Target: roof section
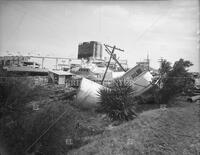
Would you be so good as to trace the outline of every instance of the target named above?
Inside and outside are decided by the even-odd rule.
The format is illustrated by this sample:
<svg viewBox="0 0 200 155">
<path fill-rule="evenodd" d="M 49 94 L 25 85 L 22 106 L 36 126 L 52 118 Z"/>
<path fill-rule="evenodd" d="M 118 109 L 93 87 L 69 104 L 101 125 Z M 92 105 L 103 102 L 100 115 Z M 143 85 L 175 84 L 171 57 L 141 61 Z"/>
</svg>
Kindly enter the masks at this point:
<svg viewBox="0 0 200 155">
<path fill-rule="evenodd" d="M 5 67 L 5 69 L 9 72 L 44 72 L 48 73 L 48 70 L 46 69 L 36 68 L 26 67 L 22 66 L 24 67 L 19 67 L 13 66 L 11 67 Z"/>
<path fill-rule="evenodd" d="M 67 71 L 59 70 L 51 70 L 48 72 L 51 72 L 58 75 L 75 75 L 72 73 Z"/>
</svg>

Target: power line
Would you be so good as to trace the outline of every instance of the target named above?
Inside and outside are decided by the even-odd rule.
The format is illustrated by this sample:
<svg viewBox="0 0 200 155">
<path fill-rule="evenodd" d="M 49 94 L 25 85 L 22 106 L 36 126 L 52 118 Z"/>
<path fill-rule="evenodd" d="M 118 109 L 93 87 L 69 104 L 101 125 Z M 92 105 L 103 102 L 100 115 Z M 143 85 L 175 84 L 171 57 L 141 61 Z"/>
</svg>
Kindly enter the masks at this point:
<svg viewBox="0 0 200 155">
<path fill-rule="evenodd" d="M 50 20 L 51 19 L 47 16 L 40 14 L 36 11 L 34 13 L 26 11 L 30 9 L 29 8 L 22 6 L 19 4 L 16 5 L 21 8 L 18 8 L 14 7 L 14 9 L 24 13 L 26 13 L 27 16 L 30 16 L 40 21 L 41 22 L 42 22 L 48 23 L 48 30 L 50 27 L 51 31 L 51 34 L 53 30 L 54 34 L 60 38 L 62 42 L 66 44 L 66 43 L 63 38 L 64 37 L 60 35 L 60 32 L 59 34 L 55 32 L 58 31 L 54 29 L 60 26 L 60 24 L 59 24 L 54 21 Z M 64 26 L 64 24 L 60 19 L 59 23 L 62 23 Z"/>
<path fill-rule="evenodd" d="M 153 21 L 153 23 L 144 30 L 139 36 L 136 41 L 137 41 L 143 37 L 149 30 L 149 29 L 155 25 L 161 18 L 164 19 L 162 17 L 166 16 L 170 11 L 172 8 L 171 6 L 167 11 L 167 13 L 163 14 L 162 14 L 157 18 Z"/>
<path fill-rule="evenodd" d="M 28 146 L 30 147 L 26 147 L 28 148 L 24 151 L 27 152 L 41 139 L 54 125 L 64 116 L 67 111 L 68 110 L 64 111 L 51 125 L 37 138 L 31 145 Z"/>
</svg>

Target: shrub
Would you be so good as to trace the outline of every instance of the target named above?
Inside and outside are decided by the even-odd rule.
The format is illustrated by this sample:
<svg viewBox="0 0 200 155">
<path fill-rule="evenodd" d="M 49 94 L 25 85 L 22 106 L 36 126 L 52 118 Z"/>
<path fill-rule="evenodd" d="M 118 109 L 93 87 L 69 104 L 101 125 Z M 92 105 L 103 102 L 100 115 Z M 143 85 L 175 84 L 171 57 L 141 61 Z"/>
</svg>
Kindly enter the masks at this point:
<svg viewBox="0 0 200 155">
<path fill-rule="evenodd" d="M 113 121 L 116 120 L 125 120 L 127 121 L 132 119 L 135 118 L 136 114 L 134 110 L 134 107 L 135 103 L 133 97 L 134 90 L 133 89 L 131 84 L 127 81 L 123 79 L 121 80 L 118 79 L 113 82 L 109 88 L 110 89 L 101 89 L 99 92 L 100 100 L 99 102 L 100 106 L 98 110 L 100 112 L 106 113 Z"/>
</svg>

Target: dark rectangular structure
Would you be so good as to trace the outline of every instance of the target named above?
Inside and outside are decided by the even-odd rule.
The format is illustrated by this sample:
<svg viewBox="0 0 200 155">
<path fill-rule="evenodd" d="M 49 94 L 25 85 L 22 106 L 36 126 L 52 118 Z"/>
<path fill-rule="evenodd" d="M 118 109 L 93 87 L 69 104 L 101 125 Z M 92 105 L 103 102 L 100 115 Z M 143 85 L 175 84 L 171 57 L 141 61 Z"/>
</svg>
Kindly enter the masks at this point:
<svg viewBox="0 0 200 155">
<path fill-rule="evenodd" d="M 91 57 L 95 59 L 102 59 L 102 44 L 98 42 L 94 41 L 89 41 L 91 42 L 84 42 L 80 44 L 79 43 L 78 50 L 78 59 L 86 58 L 86 59 Z"/>
</svg>

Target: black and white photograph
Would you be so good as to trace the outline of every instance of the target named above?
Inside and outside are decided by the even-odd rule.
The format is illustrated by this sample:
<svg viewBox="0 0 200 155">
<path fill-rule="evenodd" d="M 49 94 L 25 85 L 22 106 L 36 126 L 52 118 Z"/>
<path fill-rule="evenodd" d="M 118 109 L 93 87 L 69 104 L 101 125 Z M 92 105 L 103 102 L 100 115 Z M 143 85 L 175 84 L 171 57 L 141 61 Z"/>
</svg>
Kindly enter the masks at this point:
<svg viewBox="0 0 200 155">
<path fill-rule="evenodd" d="M 200 155 L 200 0 L 83 0 L 0 0 L 0 155 Z"/>
</svg>

